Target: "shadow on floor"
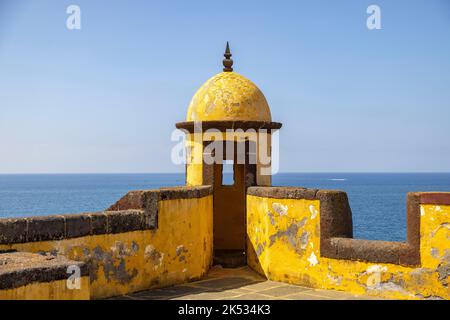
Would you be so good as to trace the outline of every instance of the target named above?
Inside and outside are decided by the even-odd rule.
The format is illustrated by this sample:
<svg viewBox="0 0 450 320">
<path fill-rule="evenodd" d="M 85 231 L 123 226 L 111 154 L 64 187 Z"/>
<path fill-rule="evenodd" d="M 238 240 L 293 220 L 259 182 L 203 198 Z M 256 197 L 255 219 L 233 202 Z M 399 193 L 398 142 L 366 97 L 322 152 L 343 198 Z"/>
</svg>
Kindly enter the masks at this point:
<svg viewBox="0 0 450 320">
<path fill-rule="evenodd" d="M 227 269 L 216 266 L 212 268 L 206 277 L 201 280 L 165 288 L 148 290 L 127 295 L 109 298 L 113 300 L 220 300 L 315 300 L 361 300 L 374 299 L 373 297 L 363 296 L 358 296 L 343 292 L 328 290 L 320 290 L 282 283 L 278 282 L 270 281 L 259 275 L 247 267 L 243 267 L 234 269 Z"/>
</svg>

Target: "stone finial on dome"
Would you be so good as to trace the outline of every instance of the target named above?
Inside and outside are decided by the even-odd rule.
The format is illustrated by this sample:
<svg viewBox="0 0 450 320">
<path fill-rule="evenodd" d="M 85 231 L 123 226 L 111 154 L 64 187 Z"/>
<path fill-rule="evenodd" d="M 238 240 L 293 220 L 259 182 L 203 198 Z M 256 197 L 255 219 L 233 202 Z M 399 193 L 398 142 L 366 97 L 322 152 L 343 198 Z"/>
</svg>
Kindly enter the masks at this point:
<svg viewBox="0 0 450 320">
<path fill-rule="evenodd" d="M 224 55 L 225 59 L 223 59 L 223 67 L 224 65 L 223 71 L 226 72 L 231 72 L 233 71 L 232 64 L 233 66 L 233 61 L 231 58 L 232 54 L 231 54 L 228 41 L 227 40 L 226 49 Z"/>
</svg>

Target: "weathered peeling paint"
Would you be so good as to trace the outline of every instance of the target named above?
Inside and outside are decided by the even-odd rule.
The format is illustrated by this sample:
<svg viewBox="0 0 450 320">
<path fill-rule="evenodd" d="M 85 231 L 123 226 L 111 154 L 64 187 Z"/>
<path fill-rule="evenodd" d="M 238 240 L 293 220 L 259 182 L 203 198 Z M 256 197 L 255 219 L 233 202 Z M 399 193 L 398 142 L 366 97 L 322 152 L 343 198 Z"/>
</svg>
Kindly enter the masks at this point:
<svg viewBox="0 0 450 320">
<path fill-rule="evenodd" d="M 320 202 L 316 200 L 294 199 L 274 199 L 247 195 L 248 262 L 250 267 L 272 280 L 285 282 L 323 289 L 343 290 L 356 294 L 366 294 L 395 299 L 450 299 L 449 277 L 450 261 L 450 232 L 448 225 L 450 218 L 450 206 L 421 205 L 421 267 L 415 268 L 391 264 L 382 264 L 324 258 L 320 256 Z M 277 215 L 273 209 L 273 203 L 287 207 L 290 215 Z M 305 244 L 305 234 L 309 234 L 306 247 Z M 316 216 L 311 218 L 316 210 Z"/>
<path fill-rule="evenodd" d="M 243 76 L 235 72 L 222 72 L 207 80 L 194 95 L 188 108 L 187 117 L 187 121 L 240 120 L 271 121 L 271 116 L 268 104 L 263 94 L 254 83 Z"/>
<path fill-rule="evenodd" d="M 212 262 L 212 195 L 203 198 L 181 199 L 160 201 L 158 209 L 158 229 L 123 233 L 98 235 L 54 241 L 36 242 L 8 245 L 0 245 L 0 250 L 14 249 L 20 251 L 48 253 L 54 255 L 63 255 L 72 260 L 89 262 L 90 268 L 90 298 L 94 299 L 124 294 L 156 287 L 160 287 L 184 282 L 199 278 L 207 272 Z"/>
</svg>

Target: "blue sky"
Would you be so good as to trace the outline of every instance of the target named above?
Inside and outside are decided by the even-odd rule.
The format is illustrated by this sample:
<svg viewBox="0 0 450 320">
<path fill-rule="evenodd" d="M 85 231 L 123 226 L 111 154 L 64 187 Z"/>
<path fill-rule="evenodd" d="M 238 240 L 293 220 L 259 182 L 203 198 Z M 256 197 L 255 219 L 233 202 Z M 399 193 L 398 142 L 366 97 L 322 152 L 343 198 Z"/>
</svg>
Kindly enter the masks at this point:
<svg viewBox="0 0 450 320">
<path fill-rule="evenodd" d="M 282 122 L 280 156 L 280 170 L 286 172 L 450 171 L 450 2 L 446 0 L 398 1 L 166 1 L 37 0 L 33 1 L 0 0 L 0 173 L 173 172 L 182 172 L 184 167 L 171 164 L 170 153 L 174 143 L 169 139 L 175 123 L 184 120 L 189 100 L 203 82 L 220 70 L 225 41 L 230 40 L 236 71 L 254 81 L 264 93 L 271 107 L 273 120 Z M 367 7 L 372 4 L 380 5 L 382 30 L 367 30 Z M 81 30 L 68 30 L 66 9 L 71 3 L 81 7 Z"/>
</svg>

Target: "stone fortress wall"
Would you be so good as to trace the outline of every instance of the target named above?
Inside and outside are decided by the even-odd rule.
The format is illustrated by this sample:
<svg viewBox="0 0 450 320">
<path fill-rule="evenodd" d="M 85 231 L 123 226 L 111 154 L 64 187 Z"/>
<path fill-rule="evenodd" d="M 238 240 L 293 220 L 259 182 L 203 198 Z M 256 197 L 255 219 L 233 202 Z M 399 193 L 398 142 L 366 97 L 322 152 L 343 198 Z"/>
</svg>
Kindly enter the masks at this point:
<svg viewBox="0 0 450 320">
<path fill-rule="evenodd" d="M 0 274 L 0 299 L 98 299 L 187 282 L 201 278 L 211 268 L 213 256 L 213 203 L 211 186 L 182 187 L 130 192 L 104 212 L 42 217 L 0 219 Z M 386 298 L 411 299 L 450 299 L 450 193 L 410 193 L 408 197 L 407 228 L 407 243 L 353 239 L 351 210 L 345 192 L 285 187 L 249 187 L 247 193 L 247 261 L 252 269 L 272 280 L 316 288 L 341 290 L 357 294 L 366 294 Z M 70 289 L 67 285 L 67 266 L 76 264 L 81 268 L 81 289 Z"/>
<path fill-rule="evenodd" d="M 406 299 L 450 299 L 450 193 L 409 193 L 407 199 L 407 242 L 393 242 L 352 239 L 352 216 L 346 192 L 293 188 L 261 187 L 250 187 L 247 196 L 248 265 L 269 279 L 316 288 L 341 290 L 357 294 L 367 294 L 383 298 Z"/>
</svg>

